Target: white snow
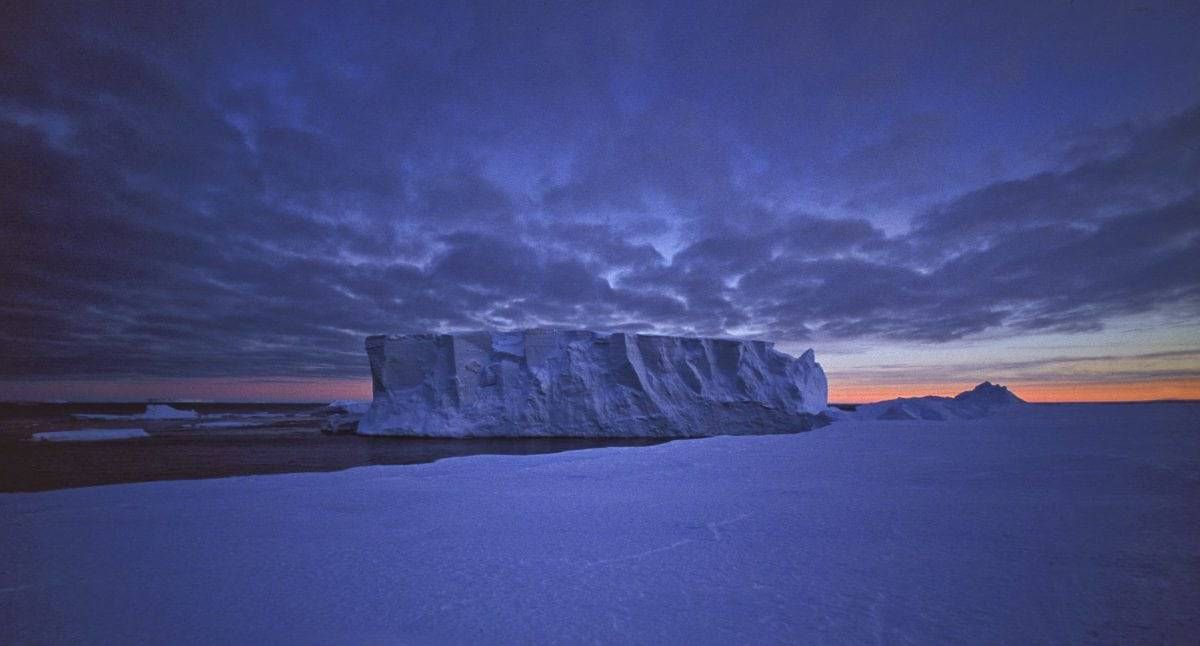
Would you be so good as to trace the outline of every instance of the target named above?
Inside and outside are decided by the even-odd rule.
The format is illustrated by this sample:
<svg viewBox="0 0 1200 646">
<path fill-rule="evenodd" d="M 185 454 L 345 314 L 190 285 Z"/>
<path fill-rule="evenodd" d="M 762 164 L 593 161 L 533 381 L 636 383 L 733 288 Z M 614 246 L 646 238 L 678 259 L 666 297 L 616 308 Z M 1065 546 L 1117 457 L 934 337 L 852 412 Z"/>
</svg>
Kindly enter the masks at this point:
<svg viewBox="0 0 1200 646">
<path fill-rule="evenodd" d="M 142 428 L 129 428 L 127 429 L 83 429 L 67 431 L 58 431 L 34 433 L 32 439 L 36 441 L 71 442 L 105 441 L 144 438 L 150 437 Z"/>
<path fill-rule="evenodd" d="M 73 418 L 91 420 L 119 420 L 123 419 L 136 420 L 162 420 L 193 419 L 201 417 L 198 412 L 190 410 L 180 410 L 164 404 L 148 404 L 144 413 L 128 415 L 100 414 L 74 414 Z"/>
<path fill-rule="evenodd" d="M 513 332 L 480 332 L 448 335 L 430 334 L 369 337 L 366 344 L 373 376 L 373 399 L 356 432 L 372 435 L 459 436 L 647 436 L 668 437 L 800 431 L 827 405 L 827 380 L 811 349 L 797 359 L 775 350 L 770 342 L 537 329 Z"/>
<path fill-rule="evenodd" d="M 133 484 L 0 496 L 0 643 L 594 643 L 1192 643 L 1200 626 L 1200 404 L 1017 406 L 985 418 L 939 422 L 846 420 L 803 434 L 717 437 L 638 448 L 603 449 L 534 456 L 478 456 L 413 466 L 370 467 L 341 472 Z"/>
</svg>

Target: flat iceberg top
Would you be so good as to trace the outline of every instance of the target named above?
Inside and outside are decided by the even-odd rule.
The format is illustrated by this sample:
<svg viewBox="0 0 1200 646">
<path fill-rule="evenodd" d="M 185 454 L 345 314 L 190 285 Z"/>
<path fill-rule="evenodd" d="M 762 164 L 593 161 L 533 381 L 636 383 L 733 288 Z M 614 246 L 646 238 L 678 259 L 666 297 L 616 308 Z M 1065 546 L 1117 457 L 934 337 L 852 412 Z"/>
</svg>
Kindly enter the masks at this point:
<svg viewBox="0 0 1200 646">
<path fill-rule="evenodd" d="M 727 434 L 772 433 L 806 430 L 827 404 L 826 376 L 811 349 L 797 359 L 774 349 L 773 342 L 546 329 L 520 331 L 376 335 L 365 339 L 373 377 L 373 401 L 357 430 L 362 434 L 455 437 L 478 436 L 534 436 L 685 437 Z"/>
</svg>

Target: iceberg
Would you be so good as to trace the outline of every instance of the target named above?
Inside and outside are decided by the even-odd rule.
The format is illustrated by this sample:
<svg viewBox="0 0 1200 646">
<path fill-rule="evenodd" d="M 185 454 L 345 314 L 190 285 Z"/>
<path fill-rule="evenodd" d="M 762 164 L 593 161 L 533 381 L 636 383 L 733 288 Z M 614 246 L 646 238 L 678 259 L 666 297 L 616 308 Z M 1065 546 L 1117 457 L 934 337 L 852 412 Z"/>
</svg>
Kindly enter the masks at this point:
<svg viewBox="0 0 1200 646">
<path fill-rule="evenodd" d="M 682 437 L 795 432 L 812 428 L 827 405 L 827 380 L 811 349 L 797 359 L 775 349 L 772 342 L 545 329 L 517 331 L 371 336 L 365 341 L 373 380 L 373 400 L 355 430 L 358 434 L 442 437 L 588 436 L 597 437 Z"/>
<path fill-rule="evenodd" d="M 165 420 L 194 419 L 199 418 L 200 414 L 192 410 L 181 410 L 165 404 L 147 404 L 145 413 L 124 415 L 120 414 L 73 414 L 72 418 L 83 420 Z"/>
<path fill-rule="evenodd" d="M 145 413 L 139 418 L 149 420 L 195 419 L 201 416 L 196 411 L 190 410 L 180 410 L 164 404 L 148 404 Z"/>
<path fill-rule="evenodd" d="M 1026 403 L 1006 387 L 985 381 L 969 391 L 962 392 L 953 397 L 930 396 L 907 398 L 901 398 L 857 406 L 854 412 L 831 417 L 835 419 L 852 418 L 856 419 L 944 421 L 950 419 L 974 419 L 989 416 L 1012 405 Z"/>
</svg>

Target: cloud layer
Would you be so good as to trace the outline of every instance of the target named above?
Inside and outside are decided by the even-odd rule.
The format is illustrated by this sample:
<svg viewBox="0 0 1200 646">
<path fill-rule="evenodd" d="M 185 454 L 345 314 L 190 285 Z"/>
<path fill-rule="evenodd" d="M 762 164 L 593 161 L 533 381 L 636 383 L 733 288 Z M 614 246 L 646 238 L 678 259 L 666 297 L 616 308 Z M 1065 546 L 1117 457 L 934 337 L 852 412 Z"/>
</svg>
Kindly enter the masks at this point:
<svg viewBox="0 0 1200 646">
<path fill-rule="evenodd" d="M 1113 89 L 1072 78 L 1030 79 L 1060 60 L 1087 59 L 1089 39 L 1126 53 L 1140 41 L 1056 16 L 1028 38 L 1060 43 L 1047 60 L 993 60 L 989 45 L 1008 53 L 1031 43 L 982 42 L 927 78 L 927 60 L 947 54 L 934 47 L 912 49 L 940 19 L 969 31 L 971 22 L 951 8 L 934 17 L 898 7 L 893 15 L 841 15 L 838 10 L 631 8 L 557 14 L 542 7 L 499 12 L 488 3 L 382 15 L 289 5 L 202 10 L 189 3 L 130 11 L 99 5 L 27 7 L 0 40 L 0 195 L 0 379 L 263 376 L 355 377 L 363 374 L 362 336 L 379 332 L 543 325 L 771 338 L 781 341 L 939 342 L 974 336 L 1096 330 L 1114 317 L 1151 313 L 1196 321 L 1200 312 L 1200 116 L 1195 86 L 1161 97 L 1149 112 L 1095 113 L 1096 125 L 1064 132 L 1062 116 L 1023 124 L 1022 104 L 1049 82 L 1075 89 L 1077 102 Z M 1200 62 L 1167 13 L 1132 19 L 1183 53 L 1172 69 Z M 1013 150 L 977 122 L 999 108 L 1009 117 L 993 129 L 1044 143 Z M 983 74 L 1009 85 L 984 109 L 985 90 L 965 81 Z M 1159 83 L 1167 72 L 1130 71 L 1119 80 L 1134 89 Z M 965 88 L 933 104 L 921 93 L 939 80 Z M 865 70 L 849 64 L 857 55 L 890 63 Z M 878 39 L 859 33 L 874 23 Z"/>
</svg>

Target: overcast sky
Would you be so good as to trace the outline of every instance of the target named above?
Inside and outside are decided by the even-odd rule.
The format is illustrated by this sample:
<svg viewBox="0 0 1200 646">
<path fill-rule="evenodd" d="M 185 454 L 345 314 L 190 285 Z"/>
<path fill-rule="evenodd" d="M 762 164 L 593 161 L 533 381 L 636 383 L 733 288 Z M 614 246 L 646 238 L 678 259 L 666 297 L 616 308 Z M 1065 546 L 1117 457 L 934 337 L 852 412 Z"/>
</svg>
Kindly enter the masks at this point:
<svg viewBox="0 0 1200 646">
<path fill-rule="evenodd" d="M 1060 1 L 1028 3 L 629 3 L 426 3 L 379 10 L 311 3 L 21 3 L 4 8 L 0 39 L 0 397 L 113 397 L 298 398 L 370 392 L 362 337 L 371 333 L 542 326 L 766 338 L 795 353 L 812 345 L 829 373 L 835 401 L 912 391 L 946 391 L 981 379 L 1006 380 L 1041 398 L 1200 396 L 1200 3 Z"/>
</svg>

